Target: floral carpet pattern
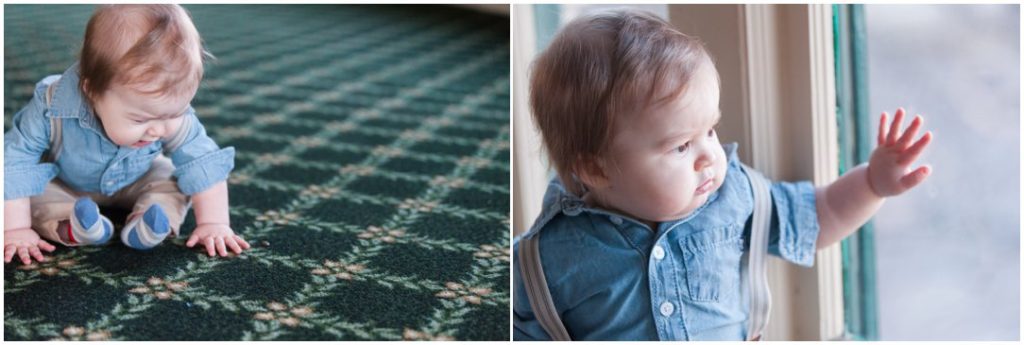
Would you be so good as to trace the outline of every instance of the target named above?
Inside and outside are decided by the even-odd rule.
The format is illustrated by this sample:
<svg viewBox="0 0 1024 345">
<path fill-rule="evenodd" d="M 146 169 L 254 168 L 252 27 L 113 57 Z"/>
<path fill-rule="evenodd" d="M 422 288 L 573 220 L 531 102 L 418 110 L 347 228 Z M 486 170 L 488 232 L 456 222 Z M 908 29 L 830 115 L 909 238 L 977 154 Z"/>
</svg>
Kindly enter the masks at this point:
<svg viewBox="0 0 1024 345">
<path fill-rule="evenodd" d="M 231 258 L 208 258 L 204 252 L 183 246 L 195 220 L 190 216 L 179 236 L 146 253 L 132 250 L 116 241 L 104 247 L 58 248 L 46 263 L 4 265 L 4 340 L 509 340 L 509 18 L 447 6 L 233 5 L 188 5 L 208 50 L 216 56 L 193 103 L 210 136 L 222 146 L 236 147 L 236 166 L 229 180 L 232 225 L 254 248 Z M 15 113 L 29 101 L 34 83 L 49 74 L 59 74 L 75 61 L 91 6 L 5 5 L 5 131 Z"/>
</svg>

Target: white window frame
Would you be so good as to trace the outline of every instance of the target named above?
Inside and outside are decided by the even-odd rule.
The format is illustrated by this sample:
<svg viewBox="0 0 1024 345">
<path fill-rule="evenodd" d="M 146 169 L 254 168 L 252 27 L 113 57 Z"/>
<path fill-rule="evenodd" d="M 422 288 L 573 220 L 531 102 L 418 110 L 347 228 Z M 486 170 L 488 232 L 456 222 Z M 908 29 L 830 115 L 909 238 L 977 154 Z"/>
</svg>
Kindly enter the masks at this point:
<svg viewBox="0 0 1024 345">
<path fill-rule="evenodd" d="M 720 135 L 724 140 L 740 142 L 740 158 L 775 180 L 810 180 L 819 186 L 833 181 L 838 174 L 832 19 L 832 5 L 673 5 L 669 6 L 669 20 L 683 32 L 701 38 L 714 57 L 722 82 L 721 106 L 723 117 Z M 772 287 L 773 310 L 764 340 L 818 340 L 841 339 L 845 331 L 843 305 L 840 247 L 836 245 L 817 252 L 814 268 L 801 268 L 772 257 L 769 266 L 769 280 Z M 547 164 L 541 150 L 539 137 L 528 111 L 528 68 L 536 50 L 532 5 L 513 5 L 514 37 L 513 99 L 514 193 L 513 232 L 518 234 L 528 229 L 539 212 L 544 190 L 547 183 Z"/>
<path fill-rule="evenodd" d="M 516 4 L 512 6 L 513 36 L 513 104 L 512 108 L 513 118 L 512 138 L 513 152 L 513 178 L 512 182 L 513 196 L 513 236 L 527 231 L 540 212 L 543 196 L 548 180 L 548 165 L 546 155 L 542 150 L 540 135 L 529 111 L 528 77 L 530 64 L 536 52 L 536 36 L 532 4 Z"/>
</svg>

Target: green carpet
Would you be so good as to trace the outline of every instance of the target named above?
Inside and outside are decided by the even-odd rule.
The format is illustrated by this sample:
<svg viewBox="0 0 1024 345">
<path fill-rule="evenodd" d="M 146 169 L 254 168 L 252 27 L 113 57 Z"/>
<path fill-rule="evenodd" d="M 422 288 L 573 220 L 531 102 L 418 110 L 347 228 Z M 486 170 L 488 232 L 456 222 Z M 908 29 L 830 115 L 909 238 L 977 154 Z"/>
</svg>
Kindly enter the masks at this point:
<svg viewBox="0 0 1024 345">
<path fill-rule="evenodd" d="M 4 340 L 97 339 L 126 340 L 395 340 L 407 339 L 509 340 L 509 19 L 446 6 L 187 5 L 209 49 L 216 57 L 193 104 L 211 136 L 222 146 L 235 146 L 238 157 L 229 183 L 233 228 L 255 246 L 241 256 L 221 260 L 184 246 L 184 237 L 170 240 L 151 252 L 131 251 L 118 241 L 105 247 L 59 248 L 45 264 L 4 266 Z M 75 61 L 91 6 L 5 6 L 5 130 L 13 114 L 28 102 L 34 83 L 49 74 L 58 74 Z M 182 229 L 186 237 L 195 224 L 191 216 Z"/>
</svg>

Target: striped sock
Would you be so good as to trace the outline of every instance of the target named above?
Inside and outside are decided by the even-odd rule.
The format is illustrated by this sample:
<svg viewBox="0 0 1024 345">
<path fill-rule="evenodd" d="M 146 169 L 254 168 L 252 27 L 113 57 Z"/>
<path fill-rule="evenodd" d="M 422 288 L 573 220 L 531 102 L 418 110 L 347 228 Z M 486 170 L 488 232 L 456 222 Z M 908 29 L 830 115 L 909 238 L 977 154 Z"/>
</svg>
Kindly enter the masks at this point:
<svg viewBox="0 0 1024 345">
<path fill-rule="evenodd" d="M 82 245 L 100 245 L 109 241 L 112 236 L 112 223 L 105 217 L 100 214 L 97 204 L 87 197 L 82 197 L 77 200 L 70 218 L 68 232 L 70 242 Z"/>
<path fill-rule="evenodd" d="M 124 244 L 132 248 L 139 250 L 146 250 L 151 249 L 164 240 L 170 232 L 170 224 L 162 208 L 156 204 L 152 204 L 142 216 L 136 217 L 127 224 L 122 231 L 121 235 L 121 239 Z"/>
</svg>

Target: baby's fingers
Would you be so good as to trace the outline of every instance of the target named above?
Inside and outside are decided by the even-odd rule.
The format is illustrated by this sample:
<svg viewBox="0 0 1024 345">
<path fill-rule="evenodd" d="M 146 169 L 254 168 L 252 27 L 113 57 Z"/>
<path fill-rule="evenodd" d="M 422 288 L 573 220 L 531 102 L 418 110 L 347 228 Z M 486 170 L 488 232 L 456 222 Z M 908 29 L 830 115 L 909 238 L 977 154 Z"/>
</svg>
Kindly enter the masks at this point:
<svg viewBox="0 0 1024 345">
<path fill-rule="evenodd" d="M 11 262 L 12 259 L 17 250 L 16 246 L 12 244 L 5 246 L 4 253 L 4 262 L 7 263 Z"/>
<path fill-rule="evenodd" d="M 926 165 L 920 167 L 916 169 L 912 172 L 900 178 L 900 182 L 902 186 L 906 189 L 910 189 L 916 186 L 925 180 L 930 174 L 931 167 Z"/>
<path fill-rule="evenodd" d="M 193 233 L 189 238 L 187 242 L 186 241 L 186 246 L 190 248 L 194 246 L 200 239 L 197 235 Z"/>
<path fill-rule="evenodd" d="M 225 246 L 225 242 L 223 237 L 218 236 L 215 241 L 216 247 L 218 253 L 221 257 L 225 257 L 228 255 Z"/>
<path fill-rule="evenodd" d="M 878 133 L 877 146 L 883 146 L 885 142 L 885 138 L 887 137 L 886 125 L 887 119 L 887 113 L 883 112 L 880 119 L 879 124 Z"/>
<path fill-rule="evenodd" d="M 919 115 L 915 116 L 910 125 L 903 134 L 896 142 L 896 148 L 899 150 L 903 150 L 907 148 L 910 144 L 913 139 L 916 135 L 923 122 L 923 118 Z"/>
<path fill-rule="evenodd" d="M 49 243 L 43 240 L 39 240 L 38 245 L 38 247 L 45 251 L 50 252 L 55 251 L 56 247 Z"/>
<path fill-rule="evenodd" d="M 204 244 L 207 250 L 208 256 L 213 257 L 215 256 L 215 250 L 214 239 L 211 237 L 206 237 L 204 241 Z"/>
<path fill-rule="evenodd" d="M 19 247 L 18 250 L 18 255 L 24 265 L 28 265 L 31 263 L 31 259 L 27 247 Z"/>
<path fill-rule="evenodd" d="M 895 113 L 894 118 L 888 131 L 885 143 L 888 145 L 895 143 L 896 139 L 900 134 L 900 128 L 902 121 L 904 117 L 904 112 L 903 108 L 899 108 Z"/>
<path fill-rule="evenodd" d="M 29 247 L 29 252 L 34 259 L 39 262 L 43 262 L 46 261 L 45 257 L 43 256 L 38 247 Z"/>
<path fill-rule="evenodd" d="M 229 248 L 236 254 L 241 254 L 242 250 L 241 246 L 236 242 L 236 237 L 238 236 L 228 236 L 224 241 Z"/>
<path fill-rule="evenodd" d="M 912 145 L 905 151 L 902 154 L 898 160 L 897 163 L 901 165 L 906 165 L 914 162 L 927 146 L 932 139 L 932 133 L 929 131 L 924 134 L 920 139 Z"/>
<path fill-rule="evenodd" d="M 234 236 L 237 242 L 240 243 L 243 249 L 249 249 L 250 247 L 250 245 L 241 237 L 237 235 Z"/>
</svg>

